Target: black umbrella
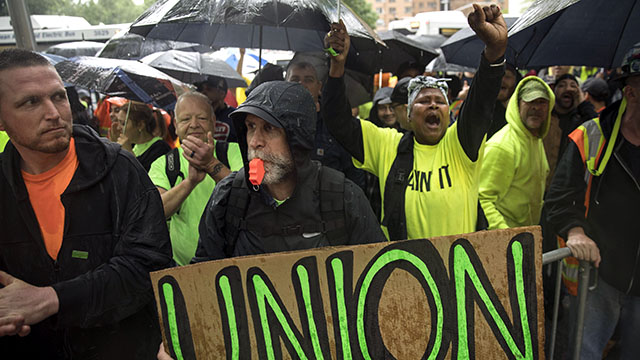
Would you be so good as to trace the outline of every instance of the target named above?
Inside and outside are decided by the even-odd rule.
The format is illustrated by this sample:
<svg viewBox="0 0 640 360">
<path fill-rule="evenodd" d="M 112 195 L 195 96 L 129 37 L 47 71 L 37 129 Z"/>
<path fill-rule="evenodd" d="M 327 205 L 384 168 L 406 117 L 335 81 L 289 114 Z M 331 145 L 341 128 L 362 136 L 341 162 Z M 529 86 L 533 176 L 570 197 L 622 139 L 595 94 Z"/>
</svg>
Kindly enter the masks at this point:
<svg viewBox="0 0 640 360">
<path fill-rule="evenodd" d="M 132 60 L 137 60 L 154 53 L 161 51 L 176 49 L 187 51 L 205 52 L 212 51 L 211 47 L 187 42 L 181 42 L 166 40 L 145 38 L 139 35 L 125 32 L 120 32 L 112 37 L 95 56 L 99 57 Z"/>
<path fill-rule="evenodd" d="M 330 23 L 338 20 L 337 0 L 160 0 L 147 10 L 131 25 L 130 32 L 150 38 L 198 43 L 213 47 L 237 47 L 267 49 L 301 51 L 312 51 L 323 50 L 323 38 L 330 29 Z M 353 54 L 374 48 L 379 44 L 384 44 L 370 27 L 346 6 L 341 4 L 341 16 L 351 36 Z"/>
<path fill-rule="evenodd" d="M 359 62 L 366 62 L 371 64 L 365 65 L 367 69 L 372 69 L 374 73 L 380 70 L 384 72 L 395 72 L 399 65 L 408 62 L 418 63 L 423 67 L 433 59 L 438 56 L 438 52 L 433 48 L 425 45 L 398 32 L 393 30 L 381 31 L 377 33 L 389 48 L 381 47 L 378 54 L 369 55 L 363 53 Z"/>
<path fill-rule="evenodd" d="M 448 63 L 445 58 L 444 54 L 440 53 L 440 55 L 431 61 L 425 68 L 425 72 L 453 72 L 457 73 L 464 72 L 475 72 L 477 68 L 454 64 Z M 476 56 L 479 56 L 479 53 L 476 53 Z"/>
<path fill-rule="evenodd" d="M 522 68 L 534 68 L 555 65 L 581 65 L 611 68 L 620 67 L 624 55 L 640 38 L 640 0 L 536 0 L 509 30 L 509 44 L 516 51 L 515 65 Z"/>
<path fill-rule="evenodd" d="M 247 84 L 240 74 L 223 60 L 215 58 L 209 53 L 188 52 L 179 50 L 169 50 L 152 54 L 145 57 L 140 60 L 141 62 L 158 69 L 171 76 L 184 82 L 191 84 L 205 80 L 207 75 L 214 75 L 225 79 L 229 88 L 243 87 L 247 87 Z"/>
<path fill-rule="evenodd" d="M 441 45 L 441 49 L 448 64 L 456 64 L 475 69 L 479 66 L 480 58 L 479 54 L 483 51 L 485 44 L 481 41 L 470 27 L 465 27 L 455 33 Z M 505 55 L 507 62 L 513 64 L 515 60 L 515 50 L 509 45 Z M 512 26 L 516 21 L 518 17 L 505 17 L 505 21 L 508 27 Z"/>
<path fill-rule="evenodd" d="M 56 64 L 55 67 L 64 82 L 90 89 L 112 96 L 120 96 L 150 104 L 160 108 L 169 109 L 173 108 L 177 99 L 176 92 L 180 93 L 188 89 L 186 85 L 164 73 L 138 61 L 101 58 L 93 57 L 77 57 Z"/>
<path fill-rule="evenodd" d="M 104 47 L 105 43 L 90 41 L 76 41 L 72 42 L 63 43 L 51 46 L 45 50 L 45 53 L 62 56 L 68 58 L 76 56 L 93 56 Z"/>
<path fill-rule="evenodd" d="M 429 48 L 436 49 L 440 48 L 441 44 L 445 42 L 448 38 L 442 35 L 437 34 L 431 35 L 421 35 L 413 34 L 411 35 L 407 35 L 407 37 Z"/>
</svg>

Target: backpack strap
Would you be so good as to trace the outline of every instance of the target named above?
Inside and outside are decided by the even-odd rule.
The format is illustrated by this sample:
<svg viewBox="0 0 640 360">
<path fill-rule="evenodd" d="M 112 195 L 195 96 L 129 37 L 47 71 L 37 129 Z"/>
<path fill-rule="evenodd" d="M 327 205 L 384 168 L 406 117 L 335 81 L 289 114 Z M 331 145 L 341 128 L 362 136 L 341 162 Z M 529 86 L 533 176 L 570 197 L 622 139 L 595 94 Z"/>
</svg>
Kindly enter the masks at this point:
<svg viewBox="0 0 640 360">
<path fill-rule="evenodd" d="M 319 171 L 317 188 L 320 195 L 320 213 L 322 221 L 318 223 L 307 223 L 284 226 L 270 226 L 249 224 L 245 221 L 245 217 L 251 195 L 246 186 L 244 170 L 237 172 L 233 182 L 225 217 L 225 256 L 232 257 L 240 230 L 249 230 L 259 234 L 264 237 L 277 235 L 282 236 L 300 236 L 305 233 L 313 233 L 317 232 L 325 234 L 331 246 L 344 245 L 348 243 L 349 235 L 346 228 L 346 217 L 344 203 L 344 188 L 345 179 L 344 174 L 336 170 L 319 165 Z"/>
<path fill-rule="evenodd" d="M 177 177 L 181 177 L 183 181 L 185 178 L 184 174 L 181 172 L 180 167 L 179 151 L 178 148 L 174 148 L 165 155 L 166 164 L 166 168 L 165 170 L 170 184 L 170 188 L 174 187 L 177 181 Z"/>
<path fill-rule="evenodd" d="M 228 157 L 228 153 L 229 143 L 224 141 L 215 141 L 215 155 L 218 160 L 228 168 L 230 169 L 230 167 Z"/>
<path fill-rule="evenodd" d="M 224 249 L 226 257 L 232 257 L 234 251 L 240 229 L 247 229 L 245 218 L 246 211 L 249 203 L 250 193 L 246 187 L 244 168 L 239 170 L 233 181 L 225 215 L 225 236 L 226 240 Z"/>
<path fill-rule="evenodd" d="M 409 177 L 413 168 L 414 154 L 413 155 L 414 136 L 413 132 L 409 131 L 403 135 L 398 145 L 397 154 L 391 167 L 385 183 L 383 202 L 384 210 L 384 217 L 382 223 L 388 230 L 390 240 L 403 240 L 407 238 L 407 234 L 405 208 L 405 192 L 409 181 Z"/>
</svg>

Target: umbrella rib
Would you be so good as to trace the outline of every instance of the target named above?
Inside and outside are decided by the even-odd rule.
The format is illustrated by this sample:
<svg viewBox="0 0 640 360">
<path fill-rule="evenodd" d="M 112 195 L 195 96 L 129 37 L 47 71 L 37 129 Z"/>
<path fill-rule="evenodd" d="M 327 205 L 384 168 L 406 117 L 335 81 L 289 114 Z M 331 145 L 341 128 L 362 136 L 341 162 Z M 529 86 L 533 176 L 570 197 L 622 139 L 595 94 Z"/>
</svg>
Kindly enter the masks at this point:
<svg viewBox="0 0 640 360">
<path fill-rule="evenodd" d="M 620 40 L 624 31 L 625 27 L 626 28 L 631 16 L 633 12 L 634 7 L 638 5 L 638 1 L 635 1 L 629 12 L 621 29 Z M 614 63 L 618 49 L 621 44 L 621 41 L 618 41 L 614 50 L 613 55 L 609 64 L 608 68 L 613 68 L 614 66 L 613 61 Z"/>
<path fill-rule="evenodd" d="M 564 12 L 568 8 L 564 8 L 566 9 L 563 9 L 563 13 L 557 16 L 557 17 L 552 23 L 549 27 L 550 30 L 558 21 L 563 14 L 564 16 Z M 523 48 L 523 49 L 532 41 L 536 34 L 539 28 L 535 27 L 532 35 L 527 42 L 527 43 Z M 536 46 L 534 50 L 538 48 L 541 43 L 543 42 L 550 32 L 551 31 L 547 31 L 538 42 L 538 46 Z M 528 64 L 531 59 L 535 53 L 535 51 L 531 51 L 531 54 L 527 60 L 525 64 Z"/>
<path fill-rule="evenodd" d="M 287 43 L 287 48 L 291 48 L 291 44 L 288 32 L 288 28 L 286 27 L 284 27 L 286 41 Z"/>
<path fill-rule="evenodd" d="M 179 39 L 182 34 L 185 30 L 187 26 L 186 22 L 185 24 L 181 25 L 183 26 L 181 30 L 178 33 L 176 37 L 176 39 Z"/>
</svg>

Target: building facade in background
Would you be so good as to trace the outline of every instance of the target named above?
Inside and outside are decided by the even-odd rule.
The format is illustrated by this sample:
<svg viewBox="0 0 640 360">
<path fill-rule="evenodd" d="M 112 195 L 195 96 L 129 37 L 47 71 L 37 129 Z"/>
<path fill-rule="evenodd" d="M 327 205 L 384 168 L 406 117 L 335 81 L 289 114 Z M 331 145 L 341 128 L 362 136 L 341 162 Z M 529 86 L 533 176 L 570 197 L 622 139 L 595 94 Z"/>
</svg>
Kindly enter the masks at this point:
<svg viewBox="0 0 640 360">
<path fill-rule="evenodd" d="M 410 19 L 419 13 L 436 11 L 455 10 L 461 10 L 466 16 L 471 10 L 471 4 L 475 2 L 471 0 L 366 0 L 378 14 L 377 30 L 385 30 L 389 28 L 389 22 L 396 20 L 402 20 L 406 19 L 406 23 L 413 23 L 412 25 L 416 31 L 419 25 L 416 20 Z M 500 5 L 503 10 L 508 8 L 509 0 L 496 0 L 491 2 Z"/>
</svg>

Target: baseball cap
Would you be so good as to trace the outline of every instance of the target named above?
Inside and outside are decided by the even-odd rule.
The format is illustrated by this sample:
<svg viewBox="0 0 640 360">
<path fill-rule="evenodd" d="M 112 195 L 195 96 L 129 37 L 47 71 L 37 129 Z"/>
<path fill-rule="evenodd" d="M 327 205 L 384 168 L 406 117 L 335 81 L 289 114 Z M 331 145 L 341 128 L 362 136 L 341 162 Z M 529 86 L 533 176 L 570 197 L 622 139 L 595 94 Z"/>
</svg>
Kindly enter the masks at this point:
<svg viewBox="0 0 640 360">
<path fill-rule="evenodd" d="M 205 80 L 198 82 L 194 83 L 194 85 L 198 88 L 199 92 L 201 90 L 203 85 L 205 84 L 209 86 L 210 87 L 219 89 L 226 92 L 228 88 L 227 84 L 226 79 L 223 78 L 218 76 L 212 75 L 208 75 L 205 79 Z"/>
<path fill-rule="evenodd" d="M 395 103 L 406 104 L 408 103 L 408 85 L 412 77 L 405 77 L 398 81 L 398 82 L 394 88 L 390 96 L 391 101 Z"/>
<path fill-rule="evenodd" d="M 602 79 L 598 78 L 591 78 L 586 80 L 582 86 L 582 90 L 590 94 L 594 98 L 599 101 L 604 101 L 609 95 L 609 87 L 606 81 Z"/>
<path fill-rule="evenodd" d="M 529 80 L 523 84 L 518 93 L 519 99 L 526 102 L 530 102 L 540 98 L 547 100 L 551 99 L 546 87 L 541 82 L 534 80 Z"/>
<path fill-rule="evenodd" d="M 376 104 L 389 104 L 392 102 L 390 96 L 393 90 L 393 88 L 387 87 L 383 87 L 378 90 L 375 95 L 373 99 L 373 103 Z"/>
</svg>

